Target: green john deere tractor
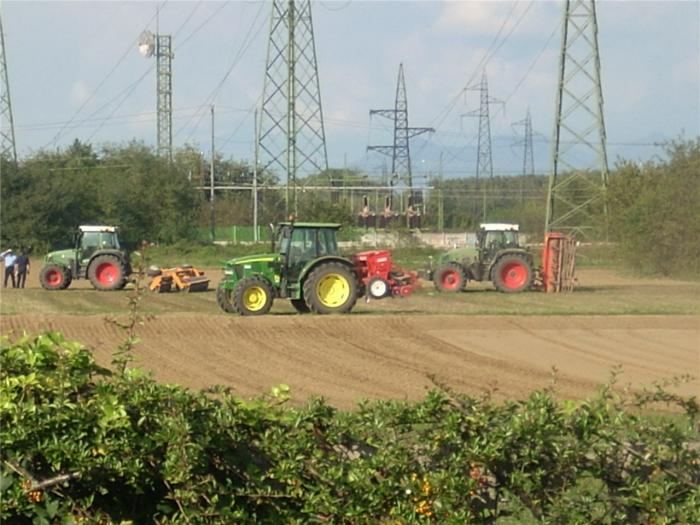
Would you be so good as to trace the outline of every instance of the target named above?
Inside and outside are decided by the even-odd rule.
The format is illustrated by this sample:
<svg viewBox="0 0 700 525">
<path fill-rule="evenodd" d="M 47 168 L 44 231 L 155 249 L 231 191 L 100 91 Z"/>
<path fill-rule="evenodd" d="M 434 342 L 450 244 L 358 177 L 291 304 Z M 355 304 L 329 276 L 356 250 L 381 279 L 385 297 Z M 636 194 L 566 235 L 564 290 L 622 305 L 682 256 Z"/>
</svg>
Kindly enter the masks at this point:
<svg viewBox="0 0 700 525">
<path fill-rule="evenodd" d="M 128 254 L 120 248 L 117 227 L 107 226 L 82 225 L 77 228 L 74 248 L 50 252 L 44 259 L 44 265 L 41 270 L 39 277 L 42 287 L 48 290 L 61 290 L 69 287 L 73 279 L 88 278 L 94 288 L 101 291 L 116 290 L 123 289 L 131 270 Z"/>
<path fill-rule="evenodd" d="M 443 292 L 457 292 L 465 289 L 469 280 L 478 281 L 492 281 L 497 290 L 503 292 L 512 293 L 524 291 L 531 287 L 535 274 L 532 254 L 518 244 L 518 224 L 484 223 L 477 233 L 476 245 L 459 248 L 446 252 L 437 262 L 434 268 L 427 272 L 428 279 L 433 281 L 437 290 Z"/>
<path fill-rule="evenodd" d="M 274 231 L 271 253 L 234 258 L 225 263 L 224 276 L 217 290 L 217 304 L 226 312 L 250 316 L 264 314 L 269 311 L 275 298 L 288 298 L 299 313 L 311 312 L 320 314 L 343 313 L 351 311 L 358 297 L 358 282 L 353 263 L 339 254 L 336 237 L 340 224 L 324 223 L 284 222 L 279 224 Z"/>
</svg>

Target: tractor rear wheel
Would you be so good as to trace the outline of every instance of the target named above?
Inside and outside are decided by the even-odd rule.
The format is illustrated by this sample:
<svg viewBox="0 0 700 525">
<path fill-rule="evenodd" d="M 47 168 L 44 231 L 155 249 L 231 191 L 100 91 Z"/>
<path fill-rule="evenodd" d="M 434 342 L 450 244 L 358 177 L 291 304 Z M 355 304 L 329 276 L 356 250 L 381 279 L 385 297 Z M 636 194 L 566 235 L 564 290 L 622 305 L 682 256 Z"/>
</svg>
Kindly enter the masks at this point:
<svg viewBox="0 0 700 525">
<path fill-rule="evenodd" d="M 236 313 L 232 300 L 232 291 L 228 289 L 223 288 L 220 283 L 217 289 L 216 296 L 217 304 L 224 312 L 229 313 Z"/>
<path fill-rule="evenodd" d="M 303 295 L 307 305 L 312 312 L 319 314 L 346 313 L 351 311 L 357 301 L 357 281 L 354 272 L 346 265 L 335 262 L 328 262 L 317 267 L 313 270 L 304 283 L 303 288 Z"/>
<path fill-rule="evenodd" d="M 505 255 L 498 260 L 493 269 L 492 274 L 492 279 L 495 286 L 499 291 L 509 293 L 516 293 L 529 289 L 532 284 L 533 276 L 533 270 L 531 262 L 526 258 L 520 255 Z"/>
<path fill-rule="evenodd" d="M 90 264 L 88 271 L 88 277 L 94 288 L 100 291 L 109 291 L 123 289 L 126 283 L 126 272 L 123 263 L 119 258 L 112 255 L 102 255 L 96 257 Z"/>
<path fill-rule="evenodd" d="M 291 299 L 291 301 L 292 305 L 297 312 L 303 314 L 311 312 L 308 306 L 303 298 L 299 298 L 301 299 Z"/>
<path fill-rule="evenodd" d="M 271 287 L 266 280 L 260 277 L 253 276 L 241 280 L 235 287 L 232 293 L 232 305 L 235 311 L 241 315 L 248 316 L 263 315 L 269 312 L 273 303 L 273 292 Z"/>
<path fill-rule="evenodd" d="M 72 278 L 71 273 L 67 268 L 54 264 L 48 264 L 42 268 L 39 277 L 41 285 L 44 289 L 53 291 L 54 290 L 62 290 L 66 288 L 71 284 Z"/>
<path fill-rule="evenodd" d="M 459 264 L 455 262 L 450 262 L 436 269 L 434 276 L 434 284 L 437 290 L 441 292 L 454 293 L 462 290 L 465 286 L 467 281 L 463 267 Z"/>
</svg>

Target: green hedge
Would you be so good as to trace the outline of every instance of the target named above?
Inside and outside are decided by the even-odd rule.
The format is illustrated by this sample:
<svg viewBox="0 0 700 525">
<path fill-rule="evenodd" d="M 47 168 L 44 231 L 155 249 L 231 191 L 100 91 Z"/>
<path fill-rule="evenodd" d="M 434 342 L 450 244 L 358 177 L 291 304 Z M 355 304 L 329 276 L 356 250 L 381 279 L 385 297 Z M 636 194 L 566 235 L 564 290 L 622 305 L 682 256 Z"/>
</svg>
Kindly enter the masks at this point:
<svg viewBox="0 0 700 525">
<path fill-rule="evenodd" d="M 620 397 L 608 386 L 586 402 L 560 402 L 548 391 L 534 392 L 523 400 L 496 404 L 488 396 L 473 398 L 439 387 L 420 402 L 389 401 L 362 403 L 352 412 L 339 411 L 318 398 L 301 407 L 286 406 L 287 388 L 283 385 L 253 401 L 244 401 L 221 389 L 197 393 L 178 386 L 160 384 L 139 370 L 121 367 L 113 374 L 97 365 L 89 351 L 54 332 L 12 341 L 3 338 L 0 360 L 0 448 L 2 452 L 0 518 L 3 523 L 222 523 L 382 523 L 386 524 L 441 523 L 700 523 L 700 455 L 689 441 L 696 438 L 697 403 L 658 390 L 644 395 Z M 641 415 L 655 401 L 669 401 L 682 409 L 684 416 L 652 418 Z"/>
</svg>

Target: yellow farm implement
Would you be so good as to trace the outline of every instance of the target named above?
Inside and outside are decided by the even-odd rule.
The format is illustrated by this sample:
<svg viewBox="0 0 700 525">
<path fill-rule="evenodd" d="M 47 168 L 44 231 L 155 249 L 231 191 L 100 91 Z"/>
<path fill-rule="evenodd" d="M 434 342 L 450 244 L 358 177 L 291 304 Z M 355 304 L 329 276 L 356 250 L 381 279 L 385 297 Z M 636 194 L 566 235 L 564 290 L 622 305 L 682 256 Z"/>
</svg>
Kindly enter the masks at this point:
<svg viewBox="0 0 700 525">
<path fill-rule="evenodd" d="M 154 292 L 160 293 L 174 291 L 185 291 L 190 292 L 207 291 L 210 279 L 204 275 L 204 272 L 192 266 L 186 265 L 184 266 L 169 268 L 150 268 L 147 273 L 151 280 L 149 284 L 149 289 Z"/>
</svg>

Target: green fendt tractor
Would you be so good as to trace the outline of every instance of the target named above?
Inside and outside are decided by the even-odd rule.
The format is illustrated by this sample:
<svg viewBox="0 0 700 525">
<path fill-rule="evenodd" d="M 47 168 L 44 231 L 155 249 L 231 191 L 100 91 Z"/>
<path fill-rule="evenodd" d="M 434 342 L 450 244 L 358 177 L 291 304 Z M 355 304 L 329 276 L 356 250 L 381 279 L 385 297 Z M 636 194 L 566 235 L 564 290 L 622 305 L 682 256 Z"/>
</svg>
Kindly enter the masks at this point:
<svg viewBox="0 0 700 525">
<path fill-rule="evenodd" d="M 88 278 L 95 289 L 103 291 L 123 289 L 131 272 L 131 267 L 127 253 L 121 249 L 118 237 L 117 228 L 112 226 L 83 225 L 78 227 L 75 237 L 75 248 L 50 252 L 44 259 L 44 264 L 39 276 L 42 287 L 48 290 L 59 290 L 66 289 L 74 279 Z"/>
<path fill-rule="evenodd" d="M 465 288 L 469 280 L 478 281 L 491 281 L 499 291 L 512 293 L 524 291 L 531 287 L 535 273 L 532 254 L 520 246 L 518 238 L 518 224 L 486 223 L 478 230 L 476 245 L 459 248 L 446 252 L 437 262 L 434 269 L 428 271 L 428 278 L 433 281 L 436 289 L 442 292 L 458 292 Z"/>
<path fill-rule="evenodd" d="M 358 282 L 353 263 L 339 254 L 336 238 L 340 224 L 321 223 L 285 222 L 279 224 L 274 232 L 271 253 L 234 258 L 225 263 L 224 276 L 217 290 L 217 302 L 224 311 L 244 315 L 263 315 L 269 311 L 275 298 L 288 298 L 296 310 L 302 313 L 311 312 L 324 314 L 349 312 L 355 305 L 358 295 Z"/>
</svg>

